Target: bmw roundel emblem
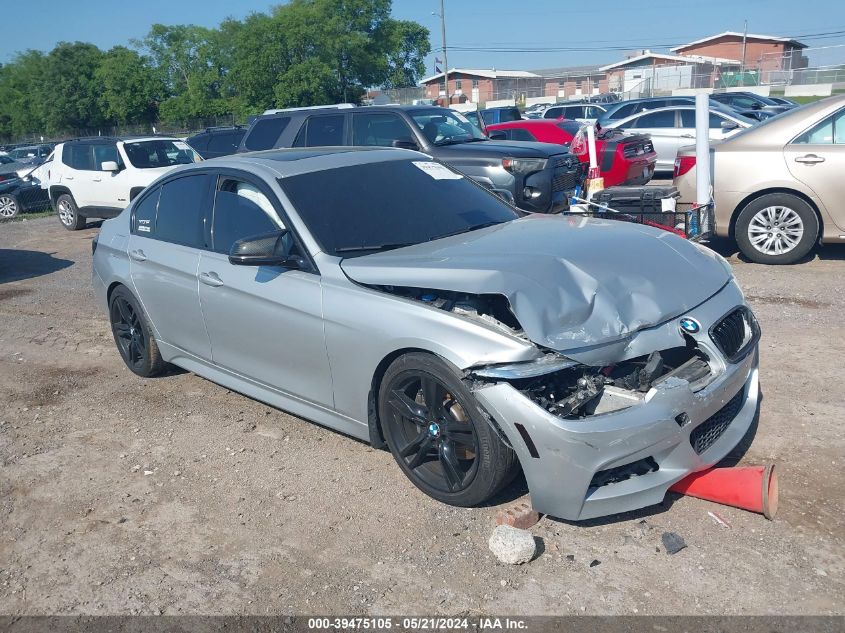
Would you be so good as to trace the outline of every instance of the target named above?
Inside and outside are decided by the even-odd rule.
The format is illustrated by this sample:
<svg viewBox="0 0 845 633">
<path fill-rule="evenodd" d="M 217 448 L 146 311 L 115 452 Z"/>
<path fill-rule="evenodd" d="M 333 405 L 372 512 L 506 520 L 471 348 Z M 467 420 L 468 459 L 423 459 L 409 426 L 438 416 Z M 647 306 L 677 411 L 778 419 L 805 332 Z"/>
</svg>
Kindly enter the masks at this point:
<svg viewBox="0 0 845 633">
<path fill-rule="evenodd" d="M 699 332 L 701 328 L 700 323 L 695 319 L 691 317 L 682 317 L 679 323 L 681 330 L 687 333 L 691 334 L 695 334 Z"/>
</svg>

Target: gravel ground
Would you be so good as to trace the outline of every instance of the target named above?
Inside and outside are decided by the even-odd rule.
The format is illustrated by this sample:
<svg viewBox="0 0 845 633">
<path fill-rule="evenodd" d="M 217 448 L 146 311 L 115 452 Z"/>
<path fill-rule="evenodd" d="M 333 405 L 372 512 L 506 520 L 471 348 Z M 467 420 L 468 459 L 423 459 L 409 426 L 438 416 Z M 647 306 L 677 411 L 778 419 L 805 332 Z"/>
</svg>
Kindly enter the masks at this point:
<svg viewBox="0 0 845 633">
<path fill-rule="evenodd" d="M 90 242 L 97 228 L 68 234 L 53 217 L 0 225 L 0 614 L 277 614 L 284 613 L 411 614 L 845 614 L 845 526 L 843 453 L 845 326 L 844 247 L 826 247 L 805 264 L 776 268 L 743 263 L 723 247 L 762 324 L 762 383 L 765 395 L 758 434 L 743 463 L 777 462 L 781 478 L 780 511 L 777 520 L 670 494 L 663 506 L 578 525 L 545 517 L 531 530 L 541 543 L 538 558 L 517 568 L 497 563 L 487 548 L 497 506 L 461 510 L 441 505 L 416 491 L 385 452 L 281 412 L 185 372 L 146 381 L 124 369 L 90 287 Z M 682 535 L 689 547 L 670 557 L 660 538 L 668 530 Z M 496 501 L 505 505 L 527 492 L 519 480 Z M 720 527 L 707 514 L 716 510 L 732 527 Z"/>
</svg>

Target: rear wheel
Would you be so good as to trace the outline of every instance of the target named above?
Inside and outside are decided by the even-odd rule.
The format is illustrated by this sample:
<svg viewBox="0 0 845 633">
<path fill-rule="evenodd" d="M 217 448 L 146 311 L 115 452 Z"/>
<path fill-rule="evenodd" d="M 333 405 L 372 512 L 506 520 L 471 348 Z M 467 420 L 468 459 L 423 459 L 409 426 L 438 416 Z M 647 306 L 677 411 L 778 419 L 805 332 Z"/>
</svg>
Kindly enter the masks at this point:
<svg viewBox="0 0 845 633">
<path fill-rule="evenodd" d="M 395 360 L 386 371 L 379 390 L 379 414 L 385 438 L 395 460 L 412 483 L 433 498 L 451 505 L 470 506 L 480 504 L 494 495 L 513 478 L 518 466 L 516 454 L 506 446 L 484 418 L 472 395 L 455 373 L 442 361 L 433 355 L 421 353 L 409 353 Z"/>
<path fill-rule="evenodd" d="M 735 224 L 735 235 L 740 251 L 752 261 L 765 264 L 791 264 L 801 259 L 811 251 L 819 236 L 819 223 L 815 212 L 809 204 L 802 199 L 792 194 L 778 193 L 765 195 L 752 201 L 740 213 Z"/>
<path fill-rule="evenodd" d="M 19 202 L 15 196 L 8 194 L 0 195 L 0 218 L 5 219 L 9 219 L 18 215 L 20 211 L 20 206 Z"/>
<path fill-rule="evenodd" d="M 80 230 L 86 226 L 86 218 L 79 213 L 76 203 L 69 194 L 61 194 L 56 201 L 56 207 L 58 216 L 63 226 L 69 230 Z"/>
<path fill-rule="evenodd" d="M 133 295 L 123 286 L 114 289 L 109 301 L 109 313 L 112 331 L 116 345 L 127 367 L 134 373 L 143 377 L 153 377 L 162 373 L 166 366 L 161 356 L 149 322 Z"/>
</svg>

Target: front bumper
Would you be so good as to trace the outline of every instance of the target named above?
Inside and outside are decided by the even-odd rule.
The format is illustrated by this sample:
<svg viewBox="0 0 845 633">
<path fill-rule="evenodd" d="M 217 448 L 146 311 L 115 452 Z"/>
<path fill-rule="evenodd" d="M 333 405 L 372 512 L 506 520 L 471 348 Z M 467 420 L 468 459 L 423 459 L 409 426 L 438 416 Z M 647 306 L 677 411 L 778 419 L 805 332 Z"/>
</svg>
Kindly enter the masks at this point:
<svg viewBox="0 0 845 633">
<path fill-rule="evenodd" d="M 502 430 L 517 453 L 526 476 L 534 510 L 564 519 L 581 520 L 633 510 L 661 502 L 670 486 L 690 473 L 708 468 L 719 462 L 742 440 L 757 415 L 760 396 L 758 373 L 758 349 L 754 348 L 734 365 L 719 357 L 722 369 L 714 380 L 702 390 L 693 392 L 686 380 L 670 378 L 651 388 L 643 402 L 616 412 L 574 420 L 556 417 L 523 395 L 508 383 L 485 385 L 475 390 L 476 398 Z M 730 409 L 733 418 L 721 435 L 699 454 L 694 449 L 690 436 L 696 429 Z M 656 470 L 604 485 L 596 474 L 650 459 L 658 466 Z M 720 301 L 715 306 L 704 304 L 690 313 L 703 323 L 715 322 L 724 312 Z M 706 326 L 697 336 L 711 358 L 718 352 L 709 340 Z M 527 432 L 534 447 L 529 447 L 522 432 Z"/>
</svg>

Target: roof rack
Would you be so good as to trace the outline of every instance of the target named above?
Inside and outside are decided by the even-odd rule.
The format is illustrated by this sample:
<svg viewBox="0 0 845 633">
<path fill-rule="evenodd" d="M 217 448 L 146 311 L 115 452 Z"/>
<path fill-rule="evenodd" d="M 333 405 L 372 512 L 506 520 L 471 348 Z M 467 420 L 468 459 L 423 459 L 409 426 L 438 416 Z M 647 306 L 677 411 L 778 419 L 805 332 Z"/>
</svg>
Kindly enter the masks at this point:
<svg viewBox="0 0 845 633">
<path fill-rule="evenodd" d="M 329 109 L 345 109 L 358 107 L 354 104 L 350 103 L 341 103 L 337 104 L 332 104 L 315 106 L 299 107 L 276 109 L 269 109 L 263 112 L 264 115 L 274 114 L 288 112 L 308 110 Z"/>
</svg>

